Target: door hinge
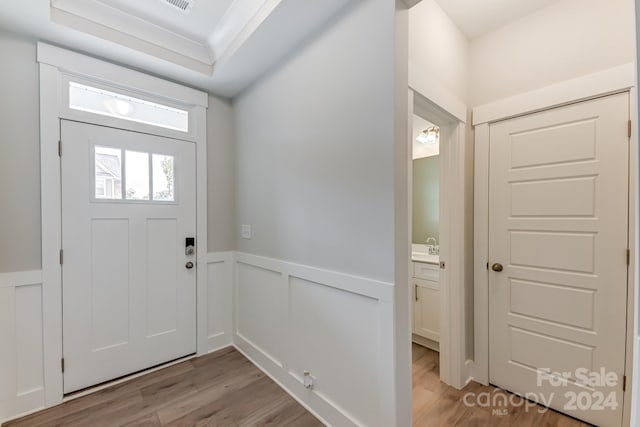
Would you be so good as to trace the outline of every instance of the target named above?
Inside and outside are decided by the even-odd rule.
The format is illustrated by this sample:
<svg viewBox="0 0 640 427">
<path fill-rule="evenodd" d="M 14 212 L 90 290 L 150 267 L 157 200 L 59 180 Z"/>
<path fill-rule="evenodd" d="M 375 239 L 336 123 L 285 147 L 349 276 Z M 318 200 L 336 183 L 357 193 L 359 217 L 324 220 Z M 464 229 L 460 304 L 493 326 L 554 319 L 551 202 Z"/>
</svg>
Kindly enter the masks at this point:
<svg viewBox="0 0 640 427">
<path fill-rule="evenodd" d="M 62 154 L 62 142 L 60 139 L 58 142 L 58 152 L 60 158 Z"/>
<path fill-rule="evenodd" d="M 626 392 L 626 386 L 627 378 L 625 374 L 623 377 L 622 386 L 623 393 L 625 390 Z"/>
<path fill-rule="evenodd" d="M 629 265 L 630 265 L 630 258 L 631 254 L 630 249 L 626 249 L 626 264 Z"/>
<path fill-rule="evenodd" d="M 630 119 L 628 122 L 628 137 L 631 138 L 632 134 L 632 122 Z"/>
<path fill-rule="evenodd" d="M 61 372 L 64 373 L 65 371 L 65 359 L 63 358 L 61 358 Z"/>
<path fill-rule="evenodd" d="M 415 301 L 418 301 L 419 300 L 418 291 L 418 286 L 419 285 L 415 284 L 414 285 Z"/>
<path fill-rule="evenodd" d="M 61 266 L 63 263 L 63 251 L 64 250 L 60 249 L 59 254 L 59 262 Z"/>
</svg>

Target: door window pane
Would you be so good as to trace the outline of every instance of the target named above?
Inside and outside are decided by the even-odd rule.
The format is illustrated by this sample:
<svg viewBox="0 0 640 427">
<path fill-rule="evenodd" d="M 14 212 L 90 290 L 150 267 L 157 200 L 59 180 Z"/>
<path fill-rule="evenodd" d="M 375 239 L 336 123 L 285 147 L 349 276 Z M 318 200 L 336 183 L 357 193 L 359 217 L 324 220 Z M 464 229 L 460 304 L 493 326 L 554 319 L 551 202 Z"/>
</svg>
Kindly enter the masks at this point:
<svg viewBox="0 0 640 427">
<path fill-rule="evenodd" d="M 174 201 L 174 160 L 173 156 L 156 154 L 152 154 L 153 187 L 153 200 L 164 201 Z"/>
<path fill-rule="evenodd" d="M 122 199 L 122 168 L 121 161 L 122 151 L 118 149 L 107 147 L 95 146 L 94 155 L 95 159 L 95 199 Z"/>
<path fill-rule="evenodd" d="M 96 178 L 96 186 L 95 184 L 96 196 L 98 198 L 102 198 L 106 197 L 106 184 L 105 179 L 100 178 Z"/>
<path fill-rule="evenodd" d="M 125 155 L 126 199 L 129 200 L 149 200 L 149 153 L 130 151 L 126 150 Z"/>
<path fill-rule="evenodd" d="M 93 191 L 93 195 L 96 200 L 117 200 L 171 202 L 175 201 L 175 157 L 170 155 L 135 151 L 96 145 L 94 149 L 95 174 Z"/>
</svg>

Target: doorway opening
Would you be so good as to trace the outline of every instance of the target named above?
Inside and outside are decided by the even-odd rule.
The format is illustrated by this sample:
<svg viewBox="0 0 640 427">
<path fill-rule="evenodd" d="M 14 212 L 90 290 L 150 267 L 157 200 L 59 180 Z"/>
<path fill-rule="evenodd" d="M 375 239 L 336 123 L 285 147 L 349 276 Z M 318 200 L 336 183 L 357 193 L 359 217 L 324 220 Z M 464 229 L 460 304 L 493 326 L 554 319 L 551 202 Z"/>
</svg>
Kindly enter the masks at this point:
<svg viewBox="0 0 640 427">
<path fill-rule="evenodd" d="M 427 119 L 414 113 L 412 119 L 412 226 L 411 263 L 413 294 L 413 313 L 412 342 L 439 353 L 440 329 L 439 243 L 440 239 L 439 226 L 440 214 L 439 209 L 440 187 L 439 159 L 440 127 Z"/>
<path fill-rule="evenodd" d="M 466 280 L 467 267 L 468 231 L 464 225 L 466 220 L 465 139 L 465 124 L 418 92 L 410 90 L 411 146 L 411 158 L 409 170 L 409 210 L 412 214 L 410 223 L 411 233 L 410 285 L 412 332 L 411 337 L 412 357 L 414 420 L 420 419 L 421 407 L 428 407 L 435 394 L 430 391 L 437 389 L 447 389 L 446 384 L 461 389 L 470 377 L 465 362 L 472 359 L 472 345 L 466 345 L 472 330 L 467 324 L 473 319 L 469 307 L 473 302 Z"/>
</svg>

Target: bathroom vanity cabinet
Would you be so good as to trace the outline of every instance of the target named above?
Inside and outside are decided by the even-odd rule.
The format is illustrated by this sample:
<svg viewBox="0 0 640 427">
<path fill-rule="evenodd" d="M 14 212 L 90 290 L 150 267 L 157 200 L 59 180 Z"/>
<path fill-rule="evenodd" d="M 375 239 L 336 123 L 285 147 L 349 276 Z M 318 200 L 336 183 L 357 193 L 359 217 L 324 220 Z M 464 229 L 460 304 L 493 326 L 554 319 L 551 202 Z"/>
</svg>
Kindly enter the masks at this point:
<svg viewBox="0 0 640 427">
<path fill-rule="evenodd" d="M 419 262 L 413 262 L 413 333 L 413 341 L 424 346 L 439 351 L 440 311 L 439 264 Z"/>
</svg>

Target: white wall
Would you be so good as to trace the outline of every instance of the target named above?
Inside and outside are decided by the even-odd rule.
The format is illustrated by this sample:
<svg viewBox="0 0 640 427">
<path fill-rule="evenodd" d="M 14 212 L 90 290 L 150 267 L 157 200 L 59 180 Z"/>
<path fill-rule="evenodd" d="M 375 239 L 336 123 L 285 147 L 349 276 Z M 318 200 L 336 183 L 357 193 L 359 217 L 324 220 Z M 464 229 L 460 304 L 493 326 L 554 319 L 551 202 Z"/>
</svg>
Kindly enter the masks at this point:
<svg viewBox="0 0 640 427">
<path fill-rule="evenodd" d="M 237 172 L 237 223 L 252 225 L 252 240 L 240 239 L 238 232 L 237 248 L 241 251 L 392 282 L 394 277 L 393 224 L 393 161 L 394 115 L 393 68 L 393 4 L 380 0 L 357 1 L 330 24 L 330 29 L 311 41 L 278 69 L 241 96 L 236 102 Z"/>
<path fill-rule="evenodd" d="M 35 42 L 19 38 L 11 34 L 0 32 L 0 49 L 3 65 L 0 86 L 0 197 L 2 201 L 0 211 L 0 272 L 11 272 L 41 269 L 40 209 L 39 112 L 38 67 L 36 61 Z"/>
<path fill-rule="evenodd" d="M 409 60 L 411 64 L 419 69 L 422 74 L 436 85 L 440 86 L 464 103 L 468 101 L 468 71 L 469 43 L 466 37 L 434 0 L 423 0 L 409 10 Z"/>
<path fill-rule="evenodd" d="M 511 23 L 493 32 L 472 41 L 470 52 L 470 105 L 477 106 L 507 97 L 634 61 L 634 13 L 632 0 L 562 0 Z"/>
<path fill-rule="evenodd" d="M 276 69 L 238 98 L 235 103 L 237 150 L 237 223 L 252 225 L 252 239 L 237 239 L 234 340 L 240 349 L 328 423 L 336 425 L 394 426 L 394 315 L 393 311 L 394 253 L 394 3 L 386 0 L 357 0 Z M 301 385 L 303 370 L 308 370 L 318 379 L 314 391 L 306 391 Z"/>
</svg>

